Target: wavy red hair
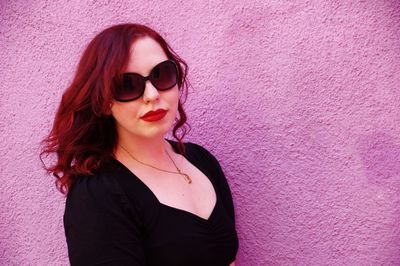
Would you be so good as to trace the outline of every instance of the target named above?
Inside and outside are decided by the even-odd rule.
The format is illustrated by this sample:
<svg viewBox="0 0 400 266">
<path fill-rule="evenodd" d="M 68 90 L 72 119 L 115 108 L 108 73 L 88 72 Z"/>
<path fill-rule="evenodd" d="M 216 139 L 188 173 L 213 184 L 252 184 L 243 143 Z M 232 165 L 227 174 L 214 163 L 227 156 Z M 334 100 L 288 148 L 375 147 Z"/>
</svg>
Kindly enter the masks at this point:
<svg viewBox="0 0 400 266">
<path fill-rule="evenodd" d="M 70 85 L 63 94 L 57 111 L 52 129 L 48 136 L 42 142 L 42 150 L 40 154 L 40 158 L 46 171 L 56 177 L 55 183 L 58 190 L 66 195 L 77 176 L 91 174 L 112 156 L 118 141 L 115 122 L 110 113 L 110 104 L 113 100 L 113 87 L 112 80 L 125 69 L 128 63 L 131 44 L 141 37 L 148 36 L 155 40 L 162 48 L 169 59 L 173 60 L 177 63 L 179 75 L 178 84 L 180 95 L 178 110 L 179 116 L 176 120 L 172 132 L 174 137 L 178 142 L 180 151 L 184 154 L 183 138 L 190 129 L 185 112 L 182 105 L 186 99 L 188 87 L 187 75 L 188 67 L 184 60 L 179 57 L 162 37 L 154 30 L 144 25 L 128 23 L 112 26 L 99 33 L 88 45 L 81 58 L 75 75 Z M 42 156 L 55 153 L 57 161 L 54 165 L 47 166 L 43 163 Z"/>
</svg>

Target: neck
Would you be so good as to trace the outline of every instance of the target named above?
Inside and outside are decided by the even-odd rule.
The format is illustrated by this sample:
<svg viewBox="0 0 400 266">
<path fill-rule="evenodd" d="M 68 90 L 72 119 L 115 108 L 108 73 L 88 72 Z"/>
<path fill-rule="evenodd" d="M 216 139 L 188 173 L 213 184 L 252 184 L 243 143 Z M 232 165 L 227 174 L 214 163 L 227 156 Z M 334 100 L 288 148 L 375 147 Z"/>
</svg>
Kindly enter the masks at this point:
<svg viewBox="0 0 400 266">
<path fill-rule="evenodd" d="M 172 148 L 168 142 L 162 137 L 155 138 L 135 138 L 133 137 L 120 139 L 115 152 L 115 156 L 118 158 L 126 158 L 132 156 L 138 160 L 150 164 L 157 165 L 164 164 L 166 161 L 168 164 L 169 160 L 168 156 L 165 151 L 169 152 L 169 154 L 173 153 Z"/>
</svg>

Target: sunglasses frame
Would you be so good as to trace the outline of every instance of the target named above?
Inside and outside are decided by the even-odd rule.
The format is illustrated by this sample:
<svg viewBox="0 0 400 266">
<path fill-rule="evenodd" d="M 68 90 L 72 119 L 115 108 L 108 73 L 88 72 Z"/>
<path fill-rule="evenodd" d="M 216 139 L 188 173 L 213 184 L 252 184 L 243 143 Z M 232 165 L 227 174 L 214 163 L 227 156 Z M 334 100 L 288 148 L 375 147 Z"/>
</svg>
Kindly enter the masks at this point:
<svg viewBox="0 0 400 266">
<path fill-rule="evenodd" d="M 143 96 L 146 86 L 146 82 L 149 80 L 154 87 L 159 91 L 164 91 L 168 90 L 172 88 L 178 83 L 179 77 L 179 70 L 175 61 L 168 59 L 164 61 L 159 63 L 151 69 L 149 75 L 145 77 L 137 73 L 131 72 L 126 72 L 122 74 L 123 79 L 125 75 L 132 75 L 139 76 L 144 82 L 143 81 L 144 86 L 141 89 L 139 96 L 133 98 L 125 99 L 119 99 L 115 98 L 116 101 L 123 102 L 127 102 L 136 100 Z M 173 63 L 176 73 L 176 82 L 172 85 L 169 87 L 163 89 L 159 89 L 153 82 L 151 78 L 156 68 L 162 64 L 167 63 L 165 62 L 169 62 Z"/>
</svg>

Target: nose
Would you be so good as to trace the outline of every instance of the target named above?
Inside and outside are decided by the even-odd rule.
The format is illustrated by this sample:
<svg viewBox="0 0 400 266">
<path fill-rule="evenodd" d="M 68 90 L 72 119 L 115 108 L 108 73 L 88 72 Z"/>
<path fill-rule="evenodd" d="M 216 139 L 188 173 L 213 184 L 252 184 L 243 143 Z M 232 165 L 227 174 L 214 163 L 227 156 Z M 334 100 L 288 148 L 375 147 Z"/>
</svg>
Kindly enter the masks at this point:
<svg viewBox="0 0 400 266">
<path fill-rule="evenodd" d="M 151 80 L 147 80 L 145 84 L 145 89 L 143 95 L 143 99 L 145 103 L 155 101 L 159 99 L 159 93 L 158 91 L 153 85 L 150 81 Z"/>
</svg>

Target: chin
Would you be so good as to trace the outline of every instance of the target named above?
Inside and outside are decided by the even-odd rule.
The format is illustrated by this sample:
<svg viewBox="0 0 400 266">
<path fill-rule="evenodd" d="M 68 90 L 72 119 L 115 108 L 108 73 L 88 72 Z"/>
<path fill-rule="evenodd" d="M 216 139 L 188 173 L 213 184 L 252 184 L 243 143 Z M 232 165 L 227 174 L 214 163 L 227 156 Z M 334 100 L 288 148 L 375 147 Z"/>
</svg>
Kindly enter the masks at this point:
<svg viewBox="0 0 400 266">
<path fill-rule="evenodd" d="M 141 135 L 146 138 L 154 138 L 163 137 L 172 129 L 173 125 L 173 121 L 166 121 L 163 123 L 158 123 L 153 125 L 147 126 L 149 127 L 144 128 Z"/>
</svg>

